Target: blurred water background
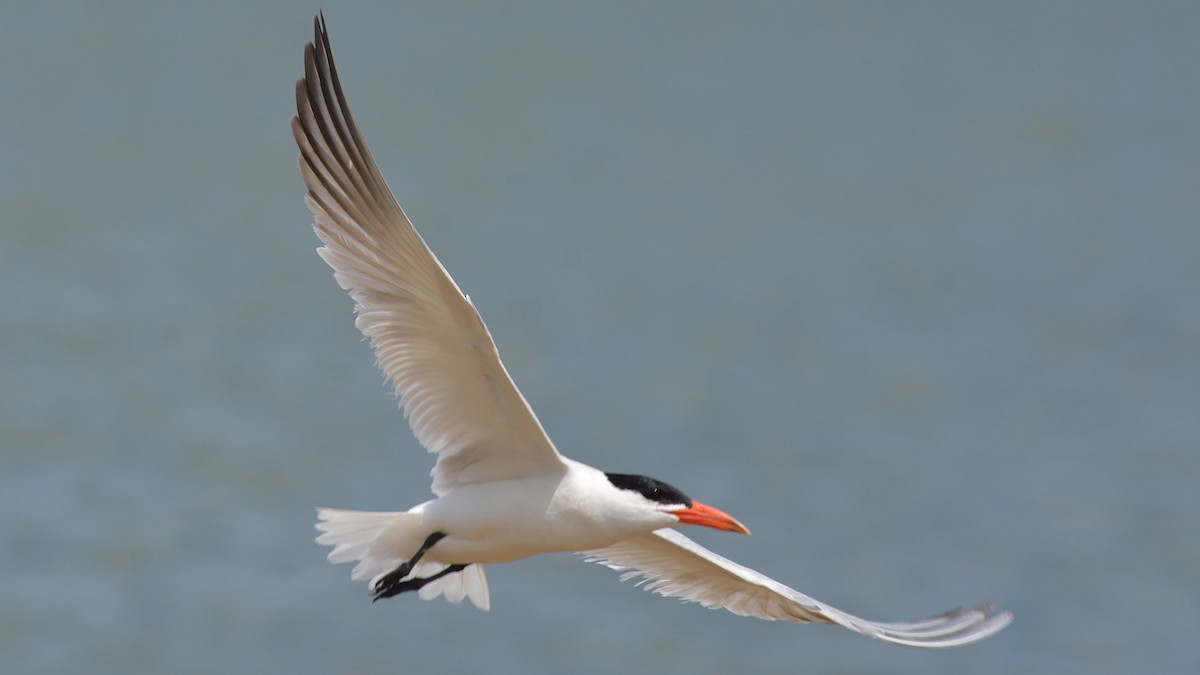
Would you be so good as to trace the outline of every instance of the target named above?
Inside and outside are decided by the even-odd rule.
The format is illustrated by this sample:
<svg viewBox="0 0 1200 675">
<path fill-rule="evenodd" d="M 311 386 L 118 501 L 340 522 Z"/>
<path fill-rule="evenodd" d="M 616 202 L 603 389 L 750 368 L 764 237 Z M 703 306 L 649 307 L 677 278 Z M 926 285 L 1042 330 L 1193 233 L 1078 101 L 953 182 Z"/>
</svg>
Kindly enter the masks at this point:
<svg viewBox="0 0 1200 675">
<path fill-rule="evenodd" d="M 1017 613 L 1009 630 L 978 646 L 937 653 L 881 645 L 839 629 L 764 623 L 655 597 L 564 554 L 490 568 L 492 612 L 407 597 L 377 604 L 313 543 L 314 506 L 399 509 L 427 499 L 430 460 L 415 443 L 352 324 L 351 305 L 316 254 L 288 125 L 315 4 L 263 3 L 6 2 L 0 54 L 0 429 L 0 651 L 8 673 L 474 673 L 757 672 L 1184 673 L 1200 667 L 1200 124 L 1200 4 L 1184 2 L 335 3 L 324 6 L 349 98 L 386 177 L 424 236 L 484 314 L 514 377 L 563 452 L 604 469 L 652 474 L 741 518 L 754 537 L 694 533 L 703 544 L 826 601 L 873 619 L 907 619 L 990 598 Z"/>
</svg>

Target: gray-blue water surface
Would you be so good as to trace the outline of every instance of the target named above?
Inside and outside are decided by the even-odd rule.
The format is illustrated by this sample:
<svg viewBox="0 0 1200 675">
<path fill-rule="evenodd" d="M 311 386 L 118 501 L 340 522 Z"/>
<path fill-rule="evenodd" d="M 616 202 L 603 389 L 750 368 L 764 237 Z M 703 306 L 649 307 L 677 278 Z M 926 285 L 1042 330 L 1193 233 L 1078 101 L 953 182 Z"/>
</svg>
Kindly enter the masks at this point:
<svg viewBox="0 0 1200 675">
<path fill-rule="evenodd" d="M 1200 7 L 1194 3 L 366 3 L 325 6 L 348 95 L 386 177 L 427 240 L 481 309 L 517 382 L 564 453 L 607 470 L 653 474 L 743 519 L 755 536 L 694 533 L 704 544 L 814 596 L 873 619 L 905 619 L 991 598 L 1017 614 L 1003 634 L 967 649 L 931 653 L 878 644 L 837 628 L 765 623 L 655 597 L 567 554 L 490 567 L 492 612 L 405 597 L 377 604 L 312 542 L 315 506 L 398 510 L 427 499 L 430 458 L 416 445 L 352 324 L 351 305 L 315 252 L 288 124 L 314 7 L 276 3 L 9 3 L 0 48 L 0 426 L 0 650 L 6 672 L 614 673 L 618 672 L 1175 673 L 1200 669 L 1200 143 Z"/>
</svg>

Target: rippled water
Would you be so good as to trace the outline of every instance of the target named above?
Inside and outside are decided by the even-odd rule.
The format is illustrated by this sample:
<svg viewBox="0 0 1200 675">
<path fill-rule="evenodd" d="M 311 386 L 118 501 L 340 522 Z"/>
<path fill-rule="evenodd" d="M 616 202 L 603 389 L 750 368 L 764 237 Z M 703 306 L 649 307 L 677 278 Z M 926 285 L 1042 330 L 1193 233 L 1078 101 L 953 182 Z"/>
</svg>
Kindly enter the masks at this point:
<svg viewBox="0 0 1200 675">
<path fill-rule="evenodd" d="M 446 3 L 326 8 L 350 100 L 391 185 L 432 246 L 483 312 L 517 381 L 563 452 L 607 470 L 649 473 L 739 517 L 755 537 L 697 533 L 702 543 L 815 596 L 871 618 L 900 620 L 992 598 L 1018 615 L 1007 632 L 975 647 L 936 654 L 881 645 L 833 628 L 769 624 L 653 597 L 565 554 L 490 568 L 492 612 L 407 598 L 376 604 L 312 543 L 313 506 L 400 509 L 427 498 L 430 461 L 413 441 L 351 323 L 350 304 L 315 253 L 287 124 L 312 17 L 294 3 L 167 5 L 72 3 L 11 5 L 0 50 L 0 281 L 0 412 L 5 438 L 0 475 L 0 651 L 10 672 L 974 672 L 1189 672 L 1199 667 L 1200 356 L 1200 137 L 1196 136 L 1200 11 L 1185 3 L 901 4 L 606 3 L 591 7 Z"/>
</svg>

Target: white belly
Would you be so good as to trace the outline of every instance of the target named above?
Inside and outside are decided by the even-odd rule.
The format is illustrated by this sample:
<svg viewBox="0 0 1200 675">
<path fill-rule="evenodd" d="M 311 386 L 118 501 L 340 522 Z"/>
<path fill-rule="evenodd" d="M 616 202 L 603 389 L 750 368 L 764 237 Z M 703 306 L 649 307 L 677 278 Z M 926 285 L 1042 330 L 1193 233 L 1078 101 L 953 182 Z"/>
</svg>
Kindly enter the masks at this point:
<svg viewBox="0 0 1200 675">
<path fill-rule="evenodd" d="M 447 535 L 427 553 L 426 560 L 447 563 L 494 563 L 511 561 L 542 553 L 583 551 L 606 547 L 631 536 L 676 523 L 675 517 L 665 514 L 648 514 L 628 509 L 624 495 L 611 487 L 603 473 L 584 465 L 576 464 L 564 474 L 467 485 L 423 505 L 423 528 L 430 532 L 439 531 Z"/>
</svg>

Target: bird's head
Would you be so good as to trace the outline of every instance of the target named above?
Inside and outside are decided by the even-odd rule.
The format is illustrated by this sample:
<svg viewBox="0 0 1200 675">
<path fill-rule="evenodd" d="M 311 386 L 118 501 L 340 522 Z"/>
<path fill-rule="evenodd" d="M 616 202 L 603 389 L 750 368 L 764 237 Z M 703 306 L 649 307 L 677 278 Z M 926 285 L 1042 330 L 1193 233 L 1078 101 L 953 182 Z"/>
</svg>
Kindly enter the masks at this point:
<svg viewBox="0 0 1200 675">
<path fill-rule="evenodd" d="M 673 515 L 680 523 L 704 526 L 719 530 L 747 534 L 751 532 L 736 519 L 720 510 L 693 500 L 676 488 L 666 483 L 646 476 L 626 474 L 606 473 L 609 482 L 618 489 L 638 494 L 658 510 Z"/>
</svg>

